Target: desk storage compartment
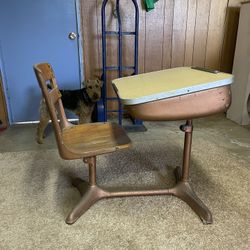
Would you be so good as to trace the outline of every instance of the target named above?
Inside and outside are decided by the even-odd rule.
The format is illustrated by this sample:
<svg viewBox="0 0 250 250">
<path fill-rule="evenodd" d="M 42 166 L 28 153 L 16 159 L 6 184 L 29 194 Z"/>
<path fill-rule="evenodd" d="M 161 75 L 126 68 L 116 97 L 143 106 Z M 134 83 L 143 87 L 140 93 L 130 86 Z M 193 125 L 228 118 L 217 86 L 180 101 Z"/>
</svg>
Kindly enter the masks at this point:
<svg viewBox="0 0 250 250">
<path fill-rule="evenodd" d="M 229 85 L 207 90 L 206 90 L 184 95 L 145 103 L 134 105 L 128 105 L 127 107 L 132 116 L 146 121 L 179 120 L 190 119 L 207 116 L 222 112 L 227 110 L 230 105 L 231 101 L 231 97 L 230 86 Z"/>
</svg>

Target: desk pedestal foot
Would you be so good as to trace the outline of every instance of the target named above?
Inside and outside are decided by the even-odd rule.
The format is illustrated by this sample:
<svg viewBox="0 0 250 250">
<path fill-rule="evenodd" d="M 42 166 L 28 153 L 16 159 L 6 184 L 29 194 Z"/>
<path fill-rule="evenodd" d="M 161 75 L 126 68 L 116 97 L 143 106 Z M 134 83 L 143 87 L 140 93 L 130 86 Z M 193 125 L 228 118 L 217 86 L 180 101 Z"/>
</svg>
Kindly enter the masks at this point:
<svg viewBox="0 0 250 250">
<path fill-rule="evenodd" d="M 205 204 L 200 200 L 191 187 L 189 181 L 182 181 L 181 178 L 181 169 L 182 168 L 178 167 L 175 170 L 175 174 L 177 182 L 177 184 L 174 188 L 173 191 L 173 195 L 179 198 L 188 204 L 193 210 L 200 218 L 202 220 L 203 224 L 212 224 L 212 215 L 211 213 Z"/>
</svg>

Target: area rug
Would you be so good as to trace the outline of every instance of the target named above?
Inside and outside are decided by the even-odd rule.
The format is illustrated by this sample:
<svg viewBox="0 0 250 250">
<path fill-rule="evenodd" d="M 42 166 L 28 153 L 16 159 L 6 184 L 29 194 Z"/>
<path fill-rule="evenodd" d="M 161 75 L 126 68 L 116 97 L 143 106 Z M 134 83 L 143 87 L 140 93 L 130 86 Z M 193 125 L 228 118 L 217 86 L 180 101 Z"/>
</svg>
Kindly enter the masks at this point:
<svg viewBox="0 0 250 250">
<path fill-rule="evenodd" d="M 87 179 L 87 169 L 81 160 L 71 161 L 65 161 L 60 158 L 56 149 L 0 153 L 0 249 L 129 249 L 133 250 L 152 249 L 248 249 L 250 245 L 249 239 L 250 231 L 250 195 L 249 182 L 250 178 L 248 162 L 232 154 L 220 146 L 214 141 L 209 141 L 202 138 L 196 137 L 193 146 L 192 154 L 191 179 L 192 187 L 212 212 L 214 221 L 212 225 L 204 225 L 192 210 L 184 202 L 173 196 L 133 197 L 101 200 L 92 207 L 72 226 L 65 224 L 64 220 L 69 212 L 80 198 L 80 194 L 71 184 L 70 179 L 76 176 Z M 102 186 L 108 188 L 117 187 L 137 189 L 147 187 L 163 188 L 174 186 L 173 168 L 182 164 L 182 152 L 183 134 L 169 132 L 166 139 L 161 134 L 152 136 L 132 135 L 133 146 L 131 150 L 121 151 L 117 153 L 98 157 L 97 162 L 98 183 Z"/>
</svg>

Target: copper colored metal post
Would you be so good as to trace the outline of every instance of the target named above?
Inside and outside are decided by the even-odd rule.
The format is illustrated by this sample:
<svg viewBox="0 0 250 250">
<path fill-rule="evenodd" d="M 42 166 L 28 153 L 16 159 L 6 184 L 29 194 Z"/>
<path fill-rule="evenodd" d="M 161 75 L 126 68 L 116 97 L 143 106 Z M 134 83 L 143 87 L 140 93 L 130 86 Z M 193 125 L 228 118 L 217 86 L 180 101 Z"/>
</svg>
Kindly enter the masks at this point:
<svg viewBox="0 0 250 250">
<path fill-rule="evenodd" d="M 192 133 L 193 129 L 192 120 L 187 120 L 186 124 L 185 125 L 181 125 L 180 128 L 183 132 L 185 132 L 184 148 L 183 153 L 183 159 L 182 174 L 181 181 L 188 181 L 189 177 L 190 155 L 191 156 L 192 137 Z"/>
</svg>

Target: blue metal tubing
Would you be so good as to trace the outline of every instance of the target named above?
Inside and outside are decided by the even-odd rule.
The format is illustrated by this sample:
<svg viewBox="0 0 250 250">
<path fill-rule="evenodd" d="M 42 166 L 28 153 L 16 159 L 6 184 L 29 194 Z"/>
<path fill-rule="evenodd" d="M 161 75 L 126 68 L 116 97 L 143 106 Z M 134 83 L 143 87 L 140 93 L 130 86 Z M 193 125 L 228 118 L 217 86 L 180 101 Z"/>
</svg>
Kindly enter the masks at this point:
<svg viewBox="0 0 250 250">
<path fill-rule="evenodd" d="M 118 56 L 119 78 L 123 77 L 122 76 L 122 28 L 121 21 L 120 8 L 119 3 L 120 5 L 120 0 L 116 0 L 116 8 L 118 23 Z"/>
<path fill-rule="evenodd" d="M 139 38 L 138 40 L 139 36 L 139 8 L 136 0 L 132 0 L 133 3 L 135 7 L 135 40 L 134 59 L 135 71 L 134 73 L 135 75 L 139 73 L 138 66 L 138 54 L 139 42 Z"/>
<path fill-rule="evenodd" d="M 102 56 L 103 70 L 102 79 L 103 81 L 102 96 L 104 103 L 104 122 L 108 121 L 107 120 L 107 109 L 106 92 L 106 88 L 107 80 L 106 69 L 107 65 L 106 56 L 107 58 L 106 51 L 106 36 L 105 38 L 106 30 L 106 23 L 105 10 L 108 0 L 104 0 L 102 6 L 101 12 L 102 20 Z"/>
<path fill-rule="evenodd" d="M 135 10 L 135 44 L 134 55 L 134 59 L 135 71 L 134 73 L 136 76 L 139 72 L 138 58 L 139 52 L 138 47 L 139 49 L 139 8 L 136 0 L 132 0 L 133 4 L 134 2 Z M 141 125 L 144 123 L 141 120 L 135 119 L 134 122 L 135 125 Z"/>
<path fill-rule="evenodd" d="M 107 112 L 109 112 L 107 109 L 107 100 L 115 100 L 107 97 L 107 70 L 118 70 L 119 74 L 119 78 L 122 77 L 123 70 L 130 69 L 134 69 L 134 75 L 139 74 L 138 65 L 138 50 L 139 44 L 138 40 L 139 32 L 139 8 L 136 0 L 132 0 L 135 7 L 135 31 L 129 32 L 123 32 L 122 27 L 120 11 L 120 0 L 116 0 L 116 8 L 118 24 L 118 31 L 106 31 L 106 21 L 105 10 L 108 0 L 104 0 L 102 6 L 101 15 L 102 13 L 102 54 L 103 70 L 102 79 L 103 81 L 102 96 L 104 103 L 104 121 L 107 121 Z M 134 66 L 123 66 L 122 49 L 122 36 L 126 36 L 131 35 L 135 36 L 134 55 Z M 111 35 L 118 36 L 118 66 L 107 66 L 106 42 L 106 35 Z M 123 113 L 121 101 L 118 97 L 117 99 L 119 107 L 118 109 L 119 119 L 119 124 L 122 124 L 122 111 Z M 136 120 L 133 122 L 137 125 L 143 122 Z"/>
<path fill-rule="evenodd" d="M 119 78 L 123 77 L 122 76 L 122 26 L 121 21 L 120 8 L 119 3 L 120 5 L 120 0 L 116 0 L 116 7 L 118 22 L 118 52 L 119 70 Z M 118 114 L 119 124 L 122 125 L 122 106 L 120 98 L 118 96 L 118 107 L 119 111 Z"/>
</svg>

